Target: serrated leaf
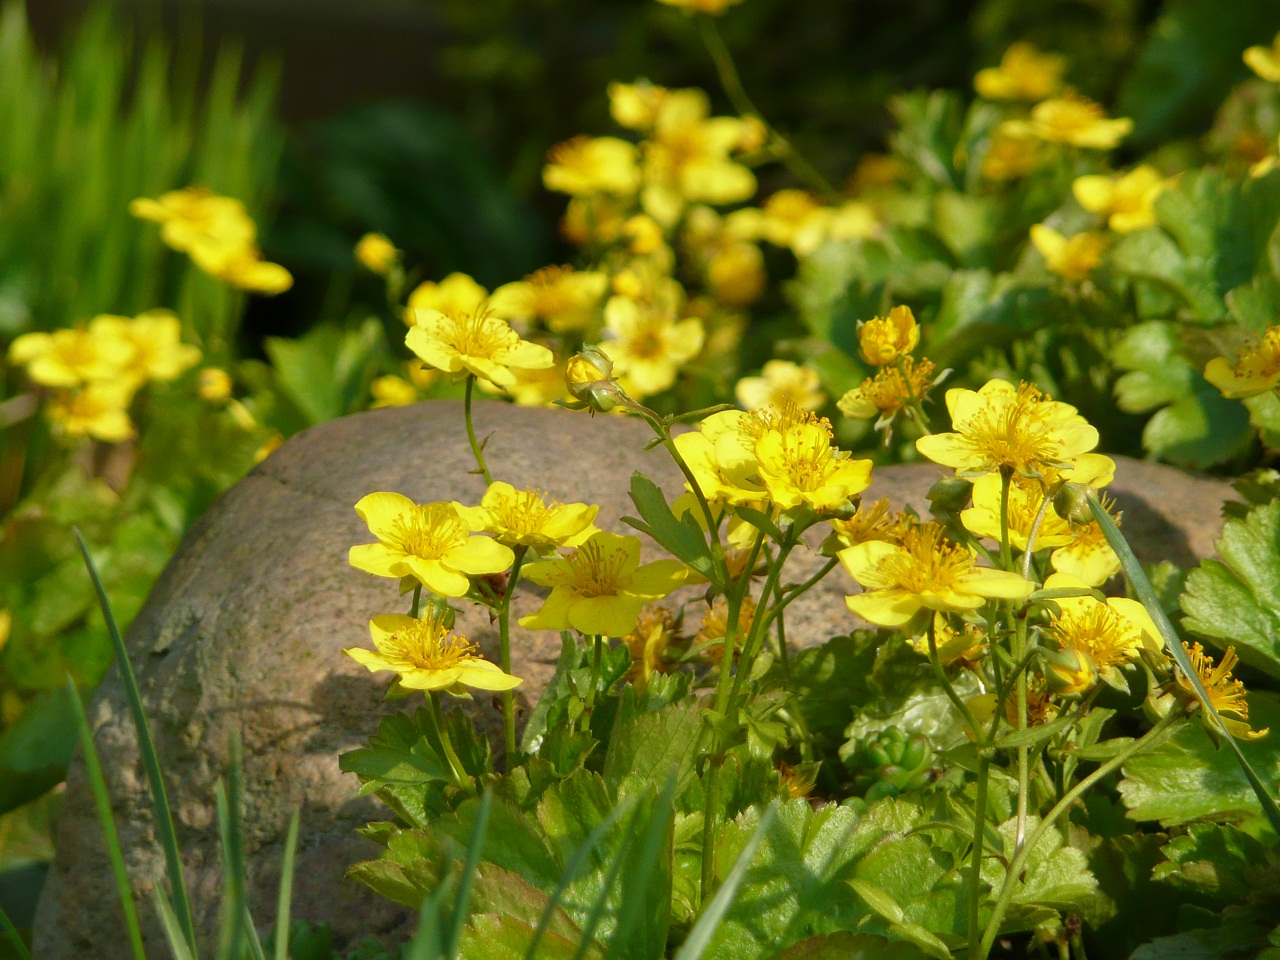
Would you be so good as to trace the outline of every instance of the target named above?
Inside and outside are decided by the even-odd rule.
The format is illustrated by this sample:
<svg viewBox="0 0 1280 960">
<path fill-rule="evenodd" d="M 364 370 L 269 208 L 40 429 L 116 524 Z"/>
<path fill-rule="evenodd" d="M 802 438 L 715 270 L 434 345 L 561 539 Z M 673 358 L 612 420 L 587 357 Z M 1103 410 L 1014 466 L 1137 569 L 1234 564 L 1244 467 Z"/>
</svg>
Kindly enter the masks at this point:
<svg viewBox="0 0 1280 960">
<path fill-rule="evenodd" d="M 446 761 L 435 752 L 416 719 L 399 712 L 385 718 L 380 722 L 377 734 L 370 739 L 370 746 L 345 753 L 338 758 L 341 771 L 354 773 L 374 789 L 385 783 L 408 784 L 424 784 L 434 781 L 450 781 L 452 776 Z"/>
<path fill-rule="evenodd" d="M 691 513 L 687 513 L 677 520 L 661 490 L 651 479 L 636 471 L 631 478 L 630 496 L 645 524 L 632 522 L 632 526 L 645 532 L 663 547 L 713 584 L 717 583 L 715 565 L 706 536 Z"/>
<path fill-rule="evenodd" d="M 610 737 L 603 768 L 604 781 L 615 790 L 629 775 L 658 784 L 674 774 L 681 789 L 693 775 L 698 752 L 698 733 L 702 723 L 700 710 L 696 698 L 689 697 L 656 710 L 639 712 L 625 696 Z"/>
<path fill-rule="evenodd" d="M 1215 641 L 1221 646 L 1233 645 L 1242 660 L 1274 677 L 1280 677 L 1280 500 L 1251 510 L 1245 520 L 1228 519 L 1216 547 L 1223 560 L 1207 559 L 1188 575 L 1181 604 L 1186 616 L 1184 624 L 1190 631 Z"/>
<path fill-rule="evenodd" d="M 1136 820 L 1157 820 L 1169 825 L 1186 823 L 1203 818 L 1239 818 L 1260 815 L 1262 808 L 1250 782 L 1230 749 L 1217 747 L 1196 724 L 1180 728 L 1160 746 L 1125 763 L 1119 790 L 1130 817 Z M 1239 749 L 1273 797 L 1280 786 L 1280 740 L 1274 735 L 1257 740 L 1239 743 Z M 1253 726 L 1280 729 L 1280 698 L 1270 693 L 1254 691 L 1248 695 L 1250 721 Z"/>
<path fill-rule="evenodd" d="M 921 960 L 927 955 L 912 944 L 905 942 L 891 942 L 880 937 L 846 931 L 806 938 L 773 957 L 772 960 Z"/>
<path fill-rule="evenodd" d="M 1026 907 L 1046 907 L 1061 911 L 1080 910 L 1090 899 L 1097 889 L 1097 881 L 1089 870 L 1087 860 L 1082 851 L 1066 845 L 1060 831 L 1054 827 L 1045 831 L 1027 856 L 1022 873 L 1014 887 L 1011 903 Z M 1012 817 L 999 825 L 998 832 L 1003 841 L 1005 861 L 1012 860 L 1017 847 L 1017 822 Z M 995 890 L 1004 884 L 1003 869 L 996 860 L 984 860 L 983 873 Z M 1026 819 L 1026 835 L 1030 836 L 1037 829 L 1039 818 L 1032 816 Z"/>
<path fill-rule="evenodd" d="M 870 908 L 883 918 L 892 923 L 901 923 L 905 919 L 902 908 L 893 897 L 877 886 L 856 877 L 845 880 Z"/>
<path fill-rule="evenodd" d="M 464 929 L 459 944 L 459 960 L 523 960 L 534 941 L 535 926 L 510 915 L 486 914 L 474 914 Z M 576 939 L 570 939 L 558 933 L 544 932 L 538 943 L 537 954 L 538 960 L 576 960 L 581 957 L 597 960 L 603 955 L 595 944 L 586 947 L 585 952 L 579 953 Z"/>
</svg>

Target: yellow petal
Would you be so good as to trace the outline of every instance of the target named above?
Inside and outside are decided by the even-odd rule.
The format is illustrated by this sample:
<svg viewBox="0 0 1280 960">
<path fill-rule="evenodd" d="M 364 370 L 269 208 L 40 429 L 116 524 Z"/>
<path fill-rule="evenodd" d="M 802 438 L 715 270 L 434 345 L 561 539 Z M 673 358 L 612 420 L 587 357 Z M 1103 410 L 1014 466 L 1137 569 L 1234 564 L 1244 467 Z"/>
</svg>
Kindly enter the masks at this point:
<svg viewBox="0 0 1280 960">
<path fill-rule="evenodd" d="M 365 496 L 355 504 L 355 509 L 360 518 L 365 521 L 373 535 L 381 540 L 394 539 L 399 526 L 398 521 L 404 515 L 413 511 L 415 507 L 414 502 L 401 494 L 392 492 L 377 492 Z"/>
<path fill-rule="evenodd" d="M 888 590 L 866 592 L 859 595 L 846 597 L 847 606 L 854 614 L 871 623 L 888 627 L 895 627 L 907 623 L 922 606 L 917 596 Z"/>
</svg>

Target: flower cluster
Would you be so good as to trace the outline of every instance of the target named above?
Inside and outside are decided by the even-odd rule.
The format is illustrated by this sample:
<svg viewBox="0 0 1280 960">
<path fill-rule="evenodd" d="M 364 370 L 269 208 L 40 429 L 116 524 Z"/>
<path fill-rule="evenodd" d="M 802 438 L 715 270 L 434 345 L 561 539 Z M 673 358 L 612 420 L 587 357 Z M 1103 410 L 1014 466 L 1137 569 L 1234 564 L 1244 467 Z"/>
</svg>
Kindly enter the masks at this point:
<svg viewBox="0 0 1280 960">
<path fill-rule="evenodd" d="M 878 371 L 838 399 L 837 405 L 842 415 L 857 420 L 876 419 L 876 429 L 885 431 L 886 439 L 899 412 L 921 425 L 928 425 L 923 405 L 931 388 L 940 381 L 935 365 L 927 359 L 912 356 L 920 341 L 920 329 L 909 306 L 897 306 L 884 317 L 876 317 L 858 326 L 859 356 Z"/>
</svg>

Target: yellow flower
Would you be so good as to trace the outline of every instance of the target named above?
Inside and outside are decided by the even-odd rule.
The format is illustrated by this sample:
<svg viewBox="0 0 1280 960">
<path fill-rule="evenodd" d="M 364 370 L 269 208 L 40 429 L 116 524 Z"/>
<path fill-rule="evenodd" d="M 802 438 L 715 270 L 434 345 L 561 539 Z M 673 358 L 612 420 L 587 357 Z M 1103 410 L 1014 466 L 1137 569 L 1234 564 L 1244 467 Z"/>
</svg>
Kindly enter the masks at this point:
<svg viewBox="0 0 1280 960">
<path fill-rule="evenodd" d="M 1021 125 L 1015 123 L 1011 126 L 1007 122 L 1000 125 L 993 136 L 982 159 L 981 172 L 985 178 L 999 181 L 1016 179 L 1029 173 L 1040 165 L 1042 159 L 1041 142 L 1035 138 Z"/>
<path fill-rule="evenodd" d="M 1255 740 L 1265 736 L 1269 729 L 1252 731 L 1248 723 L 1248 706 L 1243 682 L 1232 678 L 1232 672 L 1237 660 L 1233 647 L 1228 647 L 1216 668 L 1212 658 L 1205 653 L 1199 643 L 1193 643 L 1186 650 L 1212 705 L 1228 731 L 1238 739 Z M 1180 670 L 1175 671 L 1176 685 L 1183 699 L 1189 703 L 1198 700 L 1193 686 Z M 1213 721 L 1205 715 L 1202 720 L 1210 729 L 1214 728 Z"/>
<path fill-rule="evenodd" d="M 703 91 L 695 89 L 669 91 L 659 107 L 649 139 L 644 145 L 644 188 L 641 201 L 645 212 L 661 224 L 670 225 L 677 221 L 687 202 L 701 202 L 719 205 L 736 203 L 750 198 L 756 191 L 756 179 L 751 170 L 731 160 L 728 155 L 737 148 L 743 137 L 743 120 L 731 117 L 709 117 L 709 100 Z"/>
<path fill-rule="evenodd" d="M 909 306 L 902 305 L 893 308 L 885 318 L 876 317 L 858 326 L 860 354 L 865 361 L 876 366 L 886 366 L 894 364 L 899 357 L 912 352 L 919 342 L 919 329 Z"/>
<path fill-rule="evenodd" d="M 66 436 L 84 436 L 110 443 L 122 442 L 133 437 L 135 432 L 127 411 L 134 395 L 134 385 L 126 379 L 110 381 L 94 381 L 75 390 L 57 393 L 51 400 L 46 412 L 56 433 Z"/>
<path fill-rule="evenodd" d="M 1099 673 L 1089 654 L 1085 650 L 1073 649 L 1062 649 L 1048 653 L 1044 663 L 1044 677 L 1047 688 L 1054 694 L 1061 697 L 1079 697 L 1089 692 L 1097 683 Z"/>
<path fill-rule="evenodd" d="M 369 387 L 373 401 L 370 405 L 370 409 L 377 409 L 410 405 L 417 402 L 419 398 L 418 390 L 412 383 L 396 375 L 386 375 L 374 379 Z"/>
<path fill-rule="evenodd" d="M 1088 524 L 1071 527 L 1072 537 L 1071 542 L 1056 549 L 1050 556 L 1050 564 L 1055 571 L 1074 576 L 1092 587 L 1099 587 L 1122 569 L 1120 560 L 1107 542 L 1101 529 L 1094 520 Z M 1104 508 L 1111 512 L 1112 503 L 1105 498 L 1101 501 Z M 1113 520 L 1119 525 L 1122 516 L 1118 513 L 1112 513 Z"/>
<path fill-rule="evenodd" d="M 934 632 L 934 643 L 940 662 L 945 666 L 976 663 L 985 653 L 988 642 L 987 634 L 978 626 L 964 622 L 959 629 L 952 626 L 948 617 L 939 611 L 933 616 Z M 917 653 L 927 658 L 930 654 L 928 636 L 926 632 L 920 636 L 911 638 L 910 643 Z"/>
<path fill-rule="evenodd" d="M 764 431 L 755 444 L 758 473 L 772 502 L 786 513 L 806 506 L 818 512 L 832 510 L 845 504 L 851 498 L 866 489 L 871 480 L 872 462 L 868 459 L 854 460 L 846 453 L 833 448 L 831 427 L 827 420 L 810 415 L 781 428 L 771 426 Z"/>
<path fill-rule="evenodd" d="M 610 103 L 611 116 L 620 126 L 637 131 L 647 131 L 653 126 L 668 92 L 666 88 L 653 84 L 646 80 L 641 80 L 633 84 L 613 82 L 608 85 L 607 91 Z"/>
<path fill-rule="evenodd" d="M 992 100 L 1025 100 L 1038 101 L 1052 96 L 1059 91 L 1067 64 L 1066 58 L 1057 54 L 1043 53 L 1029 43 L 1016 42 L 1006 50 L 999 66 L 983 69 L 975 77 L 974 86 L 979 95 Z"/>
<path fill-rule="evenodd" d="M 9 347 L 8 358 L 12 364 L 26 367 L 27 374 L 33 382 L 47 387 L 73 388 L 89 382 L 118 378 L 133 358 L 134 348 L 130 341 L 110 330 L 99 329 L 67 328 L 48 333 L 40 332 L 24 334 L 16 338 Z"/>
<path fill-rule="evenodd" d="M 887 424 L 909 400 L 909 393 L 919 399 L 924 397 L 932 385 L 932 380 L 936 367 L 928 358 L 916 361 L 910 356 L 902 356 L 902 371 L 896 365 L 881 368 L 873 378 L 868 378 L 858 387 L 847 392 L 836 403 L 842 414 L 851 419 L 870 419 L 879 415 L 881 424 Z M 907 373 L 904 380 L 903 369 Z"/>
<path fill-rule="evenodd" d="M 354 251 L 355 259 L 369 271 L 380 276 L 385 276 L 399 259 L 399 252 L 385 235 L 378 233 L 366 233 L 358 242 Z"/>
<path fill-rule="evenodd" d="M 701 13 L 716 16 L 722 15 L 731 6 L 743 1 L 741 0 L 658 0 L 664 4 L 681 8 L 688 14 Z"/>
<path fill-rule="evenodd" d="M 1077 178 L 1073 183 L 1073 192 L 1080 205 L 1089 211 L 1107 216 L 1109 228 L 1118 233 L 1125 233 L 1156 225 L 1154 201 L 1169 183 L 1150 165 L 1141 165 L 1128 173 L 1114 177 L 1091 175 Z"/>
<path fill-rule="evenodd" d="M 507 284 L 495 290 L 490 302 L 492 310 L 518 323 L 541 322 L 554 332 L 581 331 L 592 325 L 598 315 L 598 307 L 608 287 L 608 277 L 603 273 L 588 271 L 576 271 L 570 266 L 547 266 L 520 281 Z"/>
<path fill-rule="evenodd" d="M 862 594 L 845 598 L 850 610 L 867 621 L 881 626 L 894 627 L 906 624 L 922 609 L 957 612 L 979 609 L 988 599 L 1021 600 L 1031 593 L 1036 585 L 1014 573 L 977 566 L 974 551 L 945 541 L 942 526 L 929 521 L 906 532 L 900 545 L 879 541 L 867 541 L 840 551 L 839 558 L 846 571 L 865 589 Z"/>
<path fill-rule="evenodd" d="M 1080 233 L 1068 238 L 1057 231 L 1042 224 L 1031 226 L 1030 235 L 1032 243 L 1041 254 L 1049 271 L 1071 282 L 1083 282 L 1102 261 L 1104 254 L 1110 243 L 1110 238 L 1104 233 L 1091 231 Z"/>
<path fill-rule="evenodd" d="M 772 194 L 761 208 L 745 208 L 731 214 L 728 219 L 730 229 L 743 238 L 758 238 L 780 247 L 790 247 L 798 257 L 811 251 L 821 239 L 832 215 L 830 209 L 824 206 L 809 192 L 796 189 L 783 189 Z"/>
<path fill-rule="evenodd" d="M 12 621 L 12 612 L 7 608 L 0 608 L 0 650 L 2 652 L 11 635 Z"/>
<path fill-rule="evenodd" d="M 663 304 L 643 303 L 629 297 L 613 296 L 607 302 L 605 310 L 606 328 L 612 338 L 600 344 L 600 349 L 610 358 L 624 390 L 638 399 L 661 392 L 674 384 L 680 366 L 697 356 L 703 347 L 704 331 L 702 322 L 695 317 L 678 320 Z"/>
<path fill-rule="evenodd" d="M 204 400 L 211 403 L 223 403 L 232 396 L 233 382 L 231 377 L 224 369 L 213 367 L 202 369 L 198 374 L 197 389 L 198 395 Z"/>
<path fill-rule="evenodd" d="M 763 366 L 760 377 L 744 377 L 736 384 L 735 393 L 739 403 L 749 411 L 772 405 L 781 406 L 789 402 L 804 410 L 818 410 L 827 400 L 821 388 L 817 371 L 785 360 L 770 360 Z"/>
<path fill-rule="evenodd" d="M 193 187 L 164 193 L 157 199 L 140 198 L 131 202 L 129 209 L 134 216 L 161 224 L 161 238 L 170 248 L 187 253 L 200 268 L 211 275 L 241 289 L 268 294 L 280 293 L 292 286 L 292 277 L 284 267 L 263 260 L 256 244 L 256 228 L 241 201 L 216 195 L 206 189 Z"/>
<path fill-rule="evenodd" d="M 426 281 L 418 285 L 409 295 L 404 318 L 407 325 L 413 326 L 416 310 L 433 310 L 447 314 L 473 313 L 479 311 L 488 297 L 488 291 L 467 274 L 456 272 L 447 276 L 439 282 Z"/>
<path fill-rule="evenodd" d="M 1225 357 L 1217 357 L 1209 361 L 1204 371 L 1205 379 L 1220 390 L 1224 397 L 1238 399 L 1261 395 L 1274 390 L 1280 381 L 1280 326 L 1268 328 L 1259 341 L 1239 351 L 1234 365 Z"/>
<path fill-rule="evenodd" d="M 754 451 L 755 440 L 763 433 L 764 421 L 756 416 L 735 411 L 726 411 L 706 417 L 699 425 L 699 431 L 678 434 L 674 441 L 679 452 L 690 468 L 704 497 L 712 503 L 747 504 L 763 499 L 765 493 L 757 475 L 758 467 Z"/>
<path fill-rule="evenodd" d="M 626 677 L 638 690 L 644 690 L 655 673 L 665 673 L 670 671 L 669 652 L 675 641 L 675 620 L 671 612 L 665 607 L 654 604 L 641 609 L 636 627 L 622 639 L 631 654 L 632 662 Z"/>
<path fill-rule="evenodd" d="M 176 379 L 202 359 L 201 351 L 195 346 L 181 342 L 181 322 L 170 311 L 159 309 L 143 313 L 132 319 L 109 315 L 96 316 L 89 324 L 89 333 L 107 339 L 117 338 L 132 345 L 132 354 L 123 372 L 139 386 L 149 381 L 168 382 Z"/>
<path fill-rule="evenodd" d="M 398 674 L 400 686 L 411 690 L 442 691 L 460 696 L 467 696 L 467 687 L 492 691 L 510 690 L 522 683 L 522 679 L 506 674 L 496 665 L 478 656 L 478 648 L 464 636 L 454 634 L 438 619 L 416 619 L 406 615 L 384 614 L 370 620 L 370 632 L 376 651 L 360 648 L 346 648 L 343 652 L 373 672 L 392 671 Z"/>
<path fill-rule="evenodd" d="M 713 296 L 721 303 L 729 307 L 746 307 L 758 300 L 764 291 L 766 278 L 763 254 L 755 244 L 745 241 L 734 241 L 718 245 L 712 252 L 707 262 L 706 271 L 707 284 Z"/>
<path fill-rule="evenodd" d="M 503 387 L 513 386 L 517 381 L 515 369 L 540 369 L 554 366 L 554 356 L 548 348 L 521 339 L 508 323 L 483 310 L 472 312 L 444 313 L 430 309 L 415 310 L 415 325 L 407 333 L 405 343 L 414 354 L 430 367 L 452 374 L 468 373 Z"/>
<path fill-rule="evenodd" d="M 641 176 L 636 146 L 618 138 L 578 136 L 552 147 L 548 154 L 548 164 L 543 170 L 543 183 L 548 190 L 578 196 L 601 193 L 624 197 L 633 195 L 640 188 Z"/>
<path fill-rule="evenodd" d="M 648 603 L 668 595 L 686 579 L 687 569 L 676 560 L 666 559 L 640 566 L 640 542 L 637 537 L 621 536 L 602 531 L 594 534 L 574 552 L 565 557 L 532 563 L 525 568 L 525 576 L 534 583 L 553 588 L 538 612 L 520 618 L 520 624 L 530 629 L 577 630 L 583 634 L 623 637 L 636 628 L 640 609 Z"/>
<path fill-rule="evenodd" d="M 1244 63 L 1252 69 L 1256 75 L 1264 80 L 1274 83 L 1280 83 L 1280 34 L 1277 34 L 1270 47 L 1258 46 L 1252 46 L 1246 49 L 1242 56 Z"/>
<path fill-rule="evenodd" d="M 509 483 L 495 481 L 488 487 L 477 508 L 454 502 L 459 515 L 473 530 L 482 531 L 509 546 L 523 545 L 539 552 L 547 552 L 559 546 L 577 546 L 597 531 L 593 523 L 600 507 L 581 503 L 563 504 L 554 500 L 547 504 L 544 491 L 529 489 L 518 491 Z"/>
<path fill-rule="evenodd" d="M 850 518 L 830 520 L 834 537 L 841 547 L 848 547 L 870 541 L 882 541 L 900 545 L 907 530 L 911 529 L 917 524 L 910 514 L 893 511 L 888 498 L 882 498 L 869 506 L 864 501 Z"/>
<path fill-rule="evenodd" d="M 979 477 L 974 483 L 972 494 L 973 506 L 963 511 L 960 516 L 961 522 L 975 536 L 1000 542 L 1001 536 L 1001 511 L 1002 483 L 999 475 L 993 473 Z M 1018 550 L 1026 551 L 1029 535 L 1044 499 L 1043 493 L 1037 484 L 1024 484 L 1013 482 L 1010 486 L 1008 506 L 1008 531 L 1010 544 Z M 1035 542 L 1035 549 L 1064 546 L 1073 540 L 1071 525 L 1050 506 L 1045 512 Z"/>
<path fill-rule="evenodd" d="M 1109 119 L 1100 104 L 1073 92 L 1069 92 L 1059 98 L 1046 100 L 1032 108 L 1029 120 L 1024 125 L 1016 121 L 1009 121 L 1009 128 L 1020 132 L 1024 129 L 1042 140 L 1085 148 L 1111 150 L 1133 130 L 1133 121 L 1128 118 Z"/>
<path fill-rule="evenodd" d="M 420 505 L 397 493 L 381 492 L 365 496 L 354 507 L 379 542 L 352 547 L 349 556 L 350 565 L 374 575 L 397 578 L 414 577 L 432 592 L 442 596 L 457 597 L 465 595 L 470 587 L 469 577 L 499 573 L 509 568 L 515 558 L 510 548 L 484 536 L 471 536 L 475 528 L 466 522 L 452 503 L 439 502 Z"/>
<path fill-rule="evenodd" d="M 936 434 L 917 439 L 917 450 L 930 460 L 955 469 L 957 476 L 973 478 L 1005 468 L 1027 477 L 1040 477 L 1051 466 L 1070 472 L 1073 459 L 1093 449 L 1098 441 L 1098 432 L 1070 405 L 1052 400 L 1030 384 L 1013 385 L 1004 380 L 991 380 L 977 392 L 957 387 L 947 391 L 946 401 L 954 432 Z"/>
<path fill-rule="evenodd" d="M 1137 659 L 1142 648 L 1158 654 L 1164 650 L 1161 635 L 1141 603 L 1127 598 L 1108 598 L 1105 603 L 1088 595 L 1055 599 L 1061 613 L 1049 619 L 1048 632 L 1061 649 L 1087 655 L 1094 668 L 1102 676 Z M 1068 574 L 1055 573 L 1045 580 L 1045 589 L 1089 589 L 1083 580 Z"/>
</svg>

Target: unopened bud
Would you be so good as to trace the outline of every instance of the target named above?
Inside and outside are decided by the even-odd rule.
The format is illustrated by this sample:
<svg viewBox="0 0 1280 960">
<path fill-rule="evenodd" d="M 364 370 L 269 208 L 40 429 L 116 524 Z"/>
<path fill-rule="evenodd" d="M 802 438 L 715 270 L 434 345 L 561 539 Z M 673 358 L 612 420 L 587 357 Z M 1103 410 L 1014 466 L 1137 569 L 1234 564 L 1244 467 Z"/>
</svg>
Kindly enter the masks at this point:
<svg viewBox="0 0 1280 960">
<path fill-rule="evenodd" d="M 969 505 L 973 488 L 973 482 L 957 477 L 944 477 L 936 482 L 928 492 L 927 497 L 931 505 L 931 511 L 934 515 L 957 514 Z"/>
<path fill-rule="evenodd" d="M 1044 674 L 1050 691 L 1061 696 L 1080 696 L 1092 689 L 1098 678 L 1098 671 L 1091 656 L 1083 651 L 1064 649 L 1050 654 L 1045 659 Z"/>
<path fill-rule="evenodd" d="M 1084 484 L 1069 482 L 1062 485 L 1053 498 L 1053 507 L 1058 516 L 1072 524 L 1081 525 L 1089 524 L 1094 518 L 1088 499 L 1089 488 Z"/>
</svg>

